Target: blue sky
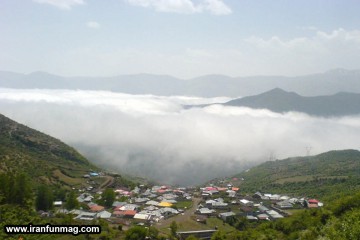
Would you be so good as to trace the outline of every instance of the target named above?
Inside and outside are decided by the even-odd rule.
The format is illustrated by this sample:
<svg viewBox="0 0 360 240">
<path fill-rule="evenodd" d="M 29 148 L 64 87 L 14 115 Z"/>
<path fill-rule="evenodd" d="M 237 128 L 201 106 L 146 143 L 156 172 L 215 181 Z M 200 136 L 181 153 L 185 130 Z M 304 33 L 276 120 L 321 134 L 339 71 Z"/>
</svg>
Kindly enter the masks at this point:
<svg viewBox="0 0 360 240">
<path fill-rule="evenodd" d="M 320 72 L 335 68 L 359 69 L 360 63 L 360 3 L 356 0 L 308 0 L 296 1 L 276 0 L 272 1 L 246 0 L 111 0 L 104 1 L 94 0 L 1 0 L 0 5 L 0 70 L 28 73 L 35 71 L 43 71 L 66 76 L 107 76 L 142 73 L 166 74 L 182 78 L 190 78 L 207 74 L 222 74 L 232 76 L 265 75 L 286 75 L 290 76 Z"/>
</svg>

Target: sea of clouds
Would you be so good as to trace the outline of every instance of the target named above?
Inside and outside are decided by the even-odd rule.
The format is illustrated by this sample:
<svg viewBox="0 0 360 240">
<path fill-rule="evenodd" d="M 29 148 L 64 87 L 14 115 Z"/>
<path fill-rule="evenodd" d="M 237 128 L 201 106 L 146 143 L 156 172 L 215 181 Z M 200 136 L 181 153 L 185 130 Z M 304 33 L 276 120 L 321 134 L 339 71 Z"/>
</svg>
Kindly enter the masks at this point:
<svg viewBox="0 0 360 240">
<path fill-rule="evenodd" d="M 90 160 L 102 167 L 123 173 L 140 176 L 170 184 L 195 185 L 216 177 L 227 176 L 238 173 L 258 163 L 269 160 L 309 154 L 317 154 L 328 150 L 345 149 L 360 149 L 360 116 L 350 116 L 339 118 L 320 118 L 294 112 L 282 114 L 272 112 L 268 110 L 225 106 L 218 104 L 201 107 L 184 108 L 184 105 L 194 105 L 226 102 L 232 99 L 224 97 L 208 98 L 177 96 L 168 97 L 149 95 L 134 95 L 100 91 L 64 90 L 28 90 L 0 89 L 0 113 L 14 120 L 53 136 L 76 148 Z"/>
</svg>

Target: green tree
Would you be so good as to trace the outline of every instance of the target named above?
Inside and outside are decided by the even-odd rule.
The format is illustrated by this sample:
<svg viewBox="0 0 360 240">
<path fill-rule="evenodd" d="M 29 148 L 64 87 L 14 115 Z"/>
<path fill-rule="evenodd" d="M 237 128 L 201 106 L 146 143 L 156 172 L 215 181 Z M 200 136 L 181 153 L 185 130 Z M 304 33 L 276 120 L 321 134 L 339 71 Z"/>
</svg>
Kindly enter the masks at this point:
<svg viewBox="0 0 360 240">
<path fill-rule="evenodd" d="M 19 205 L 23 207 L 27 206 L 31 201 L 32 199 L 31 189 L 29 184 L 29 180 L 24 173 L 19 173 L 21 174 L 16 175 L 15 181 L 15 185 L 13 190 L 14 192 L 15 197 L 13 201 L 14 201 L 14 203 Z"/>
<path fill-rule="evenodd" d="M 154 227 L 150 226 L 148 230 L 148 237 L 151 239 L 158 239 L 159 231 Z"/>
<path fill-rule="evenodd" d="M 226 240 L 226 237 L 224 233 L 220 231 L 216 231 L 218 232 L 215 232 L 211 238 L 211 240 Z"/>
<path fill-rule="evenodd" d="M 53 196 L 52 192 L 48 186 L 46 185 L 42 185 L 38 187 L 36 197 L 36 209 L 39 210 L 47 211 L 51 209 L 53 206 Z"/>
<path fill-rule="evenodd" d="M 145 228 L 138 226 L 137 226 L 130 228 L 127 232 L 126 230 L 125 240 L 142 240 L 146 239 L 147 232 Z"/>
<path fill-rule="evenodd" d="M 68 195 L 66 199 L 65 206 L 66 209 L 69 210 L 76 209 L 79 205 L 79 203 L 76 197 L 76 195 L 74 191 L 71 191 Z"/>
<path fill-rule="evenodd" d="M 115 200 L 116 196 L 116 195 L 113 189 L 109 188 L 107 188 L 102 194 L 101 202 L 104 206 L 109 208 L 109 206 L 110 208 Z"/>
<path fill-rule="evenodd" d="M 176 235 L 176 234 L 178 227 L 177 223 L 174 221 L 172 221 L 170 225 L 171 235 L 175 237 Z"/>
</svg>

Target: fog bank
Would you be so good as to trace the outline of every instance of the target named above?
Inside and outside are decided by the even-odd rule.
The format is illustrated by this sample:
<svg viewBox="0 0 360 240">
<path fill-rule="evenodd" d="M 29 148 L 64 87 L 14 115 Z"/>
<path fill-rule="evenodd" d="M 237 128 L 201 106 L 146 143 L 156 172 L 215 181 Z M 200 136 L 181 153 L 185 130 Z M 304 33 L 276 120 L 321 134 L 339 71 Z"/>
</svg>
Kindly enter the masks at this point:
<svg viewBox="0 0 360 240">
<path fill-rule="evenodd" d="M 182 105 L 194 105 L 229 101 L 229 98 L 167 97 L 148 95 L 137 95 L 123 94 L 101 91 L 47 90 L 26 90 L 0 89 L 0 113 L 28 126 L 49 134 L 75 147 L 88 158 L 102 167 L 118 170 L 123 173 L 133 174 L 172 184 L 189 185 L 197 184 L 212 178 L 237 173 L 257 163 L 274 158 L 280 159 L 292 156 L 306 155 L 311 148 L 311 154 L 338 149 L 359 148 L 360 132 L 360 116 L 327 119 L 311 117 L 300 113 L 277 114 L 267 110 L 257 110 L 245 108 L 214 105 L 203 108 L 184 109 Z"/>
</svg>

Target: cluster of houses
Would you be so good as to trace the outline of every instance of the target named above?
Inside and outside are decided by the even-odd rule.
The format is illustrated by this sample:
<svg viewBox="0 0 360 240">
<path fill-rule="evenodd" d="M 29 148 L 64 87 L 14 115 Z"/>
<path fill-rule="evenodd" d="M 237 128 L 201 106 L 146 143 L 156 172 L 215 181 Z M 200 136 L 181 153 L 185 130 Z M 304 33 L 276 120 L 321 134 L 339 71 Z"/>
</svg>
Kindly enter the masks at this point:
<svg viewBox="0 0 360 240">
<path fill-rule="evenodd" d="M 198 221 L 200 222 L 204 221 L 204 217 L 218 217 L 225 221 L 230 217 L 237 216 L 242 216 L 251 221 L 266 220 L 274 220 L 285 217 L 291 214 L 288 210 L 290 209 L 311 208 L 323 207 L 323 203 L 315 199 L 310 199 L 303 197 L 299 198 L 291 197 L 285 195 L 273 194 L 264 194 L 257 192 L 251 196 L 247 195 L 243 196 L 239 193 L 238 188 L 234 188 L 230 183 L 226 187 L 222 187 L 210 186 L 201 188 L 201 194 L 203 201 L 199 205 L 195 213 L 198 215 Z"/>
<path fill-rule="evenodd" d="M 152 188 L 144 189 L 144 185 L 131 190 L 124 188 L 119 188 L 115 190 L 116 196 L 116 201 L 114 201 L 111 208 L 106 208 L 96 203 L 96 201 L 101 196 L 101 192 L 93 193 L 89 191 L 80 193 L 76 200 L 83 206 L 86 205 L 86 210 L 82 209 L 76 209 L 69 211 L 65 209 L 61 208 L 61 202 L 57 202 L 58 212 L 75 215 L 74 219 L 85 221 L 91 221 L 99 218 L 106 219 L 110 222 L 117 223 L 121 223 L 127 225 L 133 222 L 140 223 L 146 223 L 150 224 L 181 213 L 185 210 L 175 208 L 178 201 L 192 201 L 192 195 L 183 188 L 179 188 L 173 189 L 166 186 L 153 186 Z"/>
</svg>

